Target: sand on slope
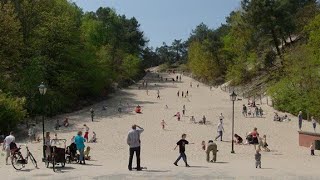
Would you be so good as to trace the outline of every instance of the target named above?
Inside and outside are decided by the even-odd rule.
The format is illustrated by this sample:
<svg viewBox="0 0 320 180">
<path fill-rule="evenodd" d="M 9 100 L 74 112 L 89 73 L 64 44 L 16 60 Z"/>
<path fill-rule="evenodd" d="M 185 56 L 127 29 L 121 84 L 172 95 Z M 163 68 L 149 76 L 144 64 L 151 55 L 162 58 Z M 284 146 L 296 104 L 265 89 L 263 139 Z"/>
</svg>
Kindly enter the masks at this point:
<svg viewBox="0 0 320 180">
<path fill-rule="evenodd" d="M 71 137 L 75 135 L 78 130 L 82 130 L 85 122 L 90 128 L 90 137 L 93 131 L 97 132 L 98 143 L 89 143 L 85 145 L 92 148 L 91 155 L 93 160 L 87 161 L 87 165 L 67 164 L 65 168 L 58 168 L 58 172 L 54 173 L 51 168 L 47 168 L 41 161 L 41 143 L 33 143 L 28 145 L 38 161 L 39 169 L 35 169 L 30 162 L 23 171 L 15 171 L 11 165 L 6 165 L 2 156 L 0 162 L 0 169 L 1 179 L 191 179 L 195 178 L 202 179 L 316 179 L 320 178 L 319 163 L 319 152 L 315 152 L 317 156 L 311 157 L 308 148 L 298 147 L 298 127 L 297 118 L 289 115 L 291 122 L 274 122 L 273 117 L 275 110 L 267 105 L 264 99 L 262 106 L 266 115 L 262 118 L 246 118 L 241 115 L 242 106 L 247 100 L 235 101 L 235 132 L 244 138 L 246 133 L 257 127 L 260 135 L 267 135 L 270 152 L 262 152 L 262 169 L 255 169 L 254 147 L 247 145 L 235 145 L 235 154 L 231 154 L 231 130 L 232 104 L 228 93 L 224 92 L 218 88 L 210 90 L 208 86 L 202 84 L 197 88 L 198 82 L 186 76 L 182 76 L 182 82 L 160 82 L 156 81 L 157 74 L 151 73 L 145 77 L 149 83 L 149 96 L 144 89 L 140 89 L 135 85 L 116 93 L 109 99 L 91 106 L 95 109 L 95 121 L 91 123 L 89 107 L 80 111 L 55 117 L 46 123 L 46 129 L 50 129 L 52 138 L 54 132 L 58 132 L 58 137 L 67 139 L 69 145 Z M 127 169 L 129 150 L 126 140 L 127 134 L 133 124 L 138 124 L 145 129 L 141 136 L 141 164 L 149 168 L 141 172 L 131 171 Z M 216 127 L 218 123 L 220 112 L 225 116 L 224 123 L 225 132 L 223 136 L 223 142 L 217 141 L 219 151 L 216 163 L 207 163 L 205 153 L 201 148 L 201 141 L 207 141 L 217 136 Z M 173 150 L 182 133 L 187 133 L 187 141 L 196 143 L 185 148 L 190 168 L 185 168 L 182 159 L 177 167 L 172 164 L 179 155 L 179 150 Z M 71 126 L 57 131 L 51 130 L 56 119 L 62 119 L 69 116 Z M 208 124 L 202 125 L 190 123 L 189 118 L 194 115 L 198 122 L 204 114 L 207 118 Z M 183 104 L 186 106 L 186 114 L 179 123 L 173 116 L 177 111 L 181 113 Z M 184 91 L 189 90 L 189 98 L 177 97 L 177 90 Z M 142 108 L 142 114 L 134 114 L 134 107 L 139 104 Z M 311 124 L 303 121 L 303 129 L 311 131 Z M 163 118 L 167 124 L 166 130 L 162 130 L 160 123 Z M 164 78 L 171 78 L 177 76 L 172 74 L 159 74 Z M 157 89 L 160 90 L 161 100 L 157 99 Z M 123 110 L 122 114 L 117 111 L 119 105 Z M 102 106 L 107 106 L 107 110 L 102 110 Z M 190 88 L 190 82 L 194 84 Z M 165 108 L 166 104 L 169 108 Z"/>
</svg>

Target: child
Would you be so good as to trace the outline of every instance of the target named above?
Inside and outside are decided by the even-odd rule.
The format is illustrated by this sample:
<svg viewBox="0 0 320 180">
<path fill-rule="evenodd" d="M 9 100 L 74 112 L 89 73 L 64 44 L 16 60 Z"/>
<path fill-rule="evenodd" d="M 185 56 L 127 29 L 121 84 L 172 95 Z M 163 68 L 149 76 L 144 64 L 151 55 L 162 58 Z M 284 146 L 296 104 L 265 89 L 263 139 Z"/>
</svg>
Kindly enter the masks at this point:
<svg viewBox="0 0 320 180">
<path fill-rule="evenodd" d="M 186 167 L 190 167 L 187 162 L 187 157 L 185 153 L 185 145 L 190 143 L 186 140 L 185 141 L 186 137 L 186 134 L 182 134 L 182 139 L 178 141 L 176 147 L 174 149 L 175 151 L 178 146 L 179 146 L 179 152 L 180 154 L 176 161 L 174 163 L 175 166 L 178 166 L 178 164 L 177 164 L 181 158 L 182 158 L 185 163 Z M 195 143 L 191 143 L 189 144 L 193 144 Z"/>
<path fill-rule="evenodd" d="M 167 125 L 163 119 L 161 122 L 162 129 L 164 130 L 165 129 L 165 125 Z"/>
<path fill-rule="evenodd" d="M 312 142 L 310 146 L 311 153 L 311 157 L 312 156 L 316 155 L 314 154 L 315 146 L 314 148 L 314 143 Z"/>
<path fill-rule="evenodd" d="M 90 140 L 89 142 L 92 143 L 96 143 L 97 141 L 96 142 L 97 137 L 96 139 L 96 134 L 93 130 L 93 136 Z"/>
<path fill-rule="evenodd" d="M 87 146 L 86 151 L 85 149 L 84 154 L 85 160 L 90 160 L 91 158 L 91 156 L 89 156 L 90 152 L 90 148 L 91 150 L 90 146 Z"/>
<path fill-rule="evenodd" d="M 268 145 L 266 141 L 266 135 L 263 135 L 263 147 L 265 151 L 270 152 L 270 148 L 269 150 Z"/>
<path fill-rule="evenodd" d="M 87 143 L 88 142 L 89 134 L 89 127 L 85 124 L 83 125 L 85 129 L 85 131 L 84 140 L 85 138 Z"/>
<path fill-rule="evenodd" d="M 202 141 L 201 146 L 202 144 L 202 149 L 205 150 L 206 150 L 206 146 L 205 141 Z"/>
<path fill-rule="evenodd" d="M 316 131 L 316 121 L 313 116 L 311 118 L 314 131 L 315 133 Z"/>
<path fill-rule="evenodd" d="M 260 151 L 262 147 L 263 149 L 263 140 L 259 135 L 258 138 L 258 148 Z"/>
<path fill-rule="evenodd" d="M 261 155 L 259 151 L 261 150 L 257 149 L 256 151 L 255 158 L 256 163 L 255 164 L 257 169 L 258 165 L 260 169 L 261 167 Z"/>
</svg>

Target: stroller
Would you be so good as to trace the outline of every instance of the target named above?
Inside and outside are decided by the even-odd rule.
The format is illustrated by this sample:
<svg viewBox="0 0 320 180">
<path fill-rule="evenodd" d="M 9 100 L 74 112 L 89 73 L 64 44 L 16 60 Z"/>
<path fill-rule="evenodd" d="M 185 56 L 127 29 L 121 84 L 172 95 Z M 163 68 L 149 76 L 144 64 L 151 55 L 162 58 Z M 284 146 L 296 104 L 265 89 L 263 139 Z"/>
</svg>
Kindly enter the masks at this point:
<svg viewBox="0 0 320 180">
<path fill-rule="evenodd" d="M 71 163 L 75 161 L 76 162 L 78 162 L 79 156 L 77 153 L 76 143 L 75 145 L 75 143 L 71 143 L 66 149 L 66 162 L 70 164 Z"/>
</svg>

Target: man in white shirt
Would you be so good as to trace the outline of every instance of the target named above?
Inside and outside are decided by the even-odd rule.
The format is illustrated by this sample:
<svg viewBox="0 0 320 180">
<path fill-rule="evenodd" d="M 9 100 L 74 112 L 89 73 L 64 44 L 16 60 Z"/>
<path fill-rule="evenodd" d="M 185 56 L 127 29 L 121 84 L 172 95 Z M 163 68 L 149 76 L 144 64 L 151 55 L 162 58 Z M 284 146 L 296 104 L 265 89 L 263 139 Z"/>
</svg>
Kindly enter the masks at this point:
<svg viewBox="0 0 320 180">
<path fill-rule="evenodd" d="M 13 132 L 11 132 L 9 133 L 11 134 L 4 139 L 3 147 L 3 151 L 6 151 L 6 165 L 8 165 L 8 159 L 10 156 L 10 144 L 13 142 L 15 142 L 15 137 L 13 136 Z"/>
<path fill-rule="evenodd" d="M 129 148 L 130 153 L 128 169 L 131 171 L 132 169 L 132 163 L 134 152 L 136 153 L 137 163 L 137 171 L 141 171 L 142 169 L 140 165 L 140 147 L 141 143 L 140 139 L 140 135 L 144 130 L 143 128 L 139 126 L 134 124 L 133 126 L 132 124 L 132 128 L 129 132 L 127 138 L 127 144 L 129 145 L 130 149 Z"/>
<path fill-rule="evenodd" d="M 220 136 L 220 141 L 222 141 L 222 137 L 224 130 L 222 120 L 221 118 L 220 121 L 217 127 L 218 136 L 214 139 L 217 140 Z"/>
</svg>

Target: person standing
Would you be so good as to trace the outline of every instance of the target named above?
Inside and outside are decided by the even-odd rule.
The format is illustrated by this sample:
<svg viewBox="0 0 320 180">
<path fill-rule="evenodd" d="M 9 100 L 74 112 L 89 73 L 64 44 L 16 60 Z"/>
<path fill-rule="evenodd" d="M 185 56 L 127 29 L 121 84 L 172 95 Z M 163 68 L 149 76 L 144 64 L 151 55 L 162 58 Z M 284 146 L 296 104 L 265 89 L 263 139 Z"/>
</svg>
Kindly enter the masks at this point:
<svg viewBox="0 0 320 180">
<path fill-rule="evenodd" d="M 245 104 L 243 104 L 242 112 L 243 116 L 247 117 L 247 106 L 246 108 Z"/>
<path fill-rule="evenodd" d="M 185 105 L 184 104 L 183 106 L 183 110 L 182 111 L 184 117 L 186 109 Z"/>
<path fill-rule="evenodd" d="M 259 112 L 261 118 L 263 115 L 263 110 L 261 106 L 260 105 Z"/>
<path fill-rule="evenodd" d="M 137 170 L 137 171 L 141 171 L 142 169 L 140 163 L 140 155 L 141 147 L 140 149 L 141 143 L 140 137 L 141 133 L 145 130 L 143 128 L 139 126 L 134 124 L 133 126 L 132 124 L 132 128 L 129 132 L 127 138 L 127 144 L 128 144 L 130 148 L 129 149 L 129 155 L 130 153 L 129 160 L 128 168 L 130 172 L 132 169 L 132 162 L 134 153 L 136 154 Z"/>
<path fill-rule="evenodd" d="M 221 118 L 220 121 L 217 127 L 218 136 L 214 139 L 217 140 L 220 136 L 220 141 L 222 141 L 223 132 L 224 132 L 223 124 L 223 120 Z"/>
<path fill-rule="evenodd" d="M 206 123 L 206 118 L 204 114 L 202 120 L 202 121 L 205 126 Z"/>
<path fill-rule="evenodd" d="M 11 143 L 15 143 L 15 139 L 14 134 L 11 130 L 9 137 L 8 135 L 4 140 L 3 145 L 3 151 L 7 152 L 6 153 L 6 165 L 10 165 L 8 163 L 8 159 L 10 156 L 11 152 L 10 145 Z"/>
<path fill-rule="evenodd" d="M 206 152 L 207 157 L 206 155 L 206 158 L 207 162 L 216 162 L 217 154 L 218 150 L 217 149 L 217 144 L 215 143 L 211 140 L 209 140 Z M 213 158 L 214 159 L 210 160 L 210 153 L 211 151 L 213 155 Z"/>
<path fill-rule="evenodd" d="M 183 99 L 184 95 L 184 91 L 182 91 L 182 96 L 181 96 Z"/>
<path fill-rule="evenodd" d="M 77 134 L 76 138 L 75 136 L 75 142 L 77 149 L 78 150 L 80 154 L 79 161 L 80 164 L 85 164 L 84 152 L 85 144 L 84 146 L 85 138 L 82 137 L 82 131 L 80 131 Z"/>
<path fill-rule="evenodd" d="M 256 145 L 260 144 L 259 143 L 259 139 L 258 141 L 259 134 L 256 127 L 255 127 L 251 133 L 250 134 L 252 137 L 252 144 L 254 145 L 255 151 L 256 149 Z"/>
<path fill-rule="evenodd" d="M 187 97 L 189 95 L 189 91 L 187 89 L 186 94 Z"/>
<path fill-rule="evenodd" d="M 182 158 L 185 163 L 186 168 L 187 167 L 190 167 L 188 163 L 187 162 L 187 157 L 185 153 L 185 145 L 188 144 L 189 144 L 189 143 L 186 139 L 185 141 L 186 137 L 186 134 L 182 134 L 182 139 L 178 141 L 176 147 L 173 149 L 176 150 L 176 149 L 179 145 L 179 152 L 180 154 L 176 161 L 173 163 L 176 167 L 177 166 L 179 165 L 177 164 L 180 160 Z M 192 143 L 190 143 L 190 144 L 194 144 Z"/>
<path fill-rule="evenodd" d="M 178 89 L 177 95 L 179 98 L 180 91 Z"/>
<path fill-rule="evenodd" d="M 313 127 L 315 133 L 316 131 L 316 121 L 312 115 L 311 120 Z"/>
<path fill-rule="evenodd" d="M 33 125 L 32 124 L 28 130 L 28 133 L 29 139 L 31 143 L 35 140 L 35 134 Z"/>
<path fill-rule="evenodd" d="M 88 143 L 89 134 L 89 130 L 90 130 L 88 126 L 86 124 L 82 125 L 85 127 L 85 133 L 84 138 Z"/>
<path fill-rule="evenodd" d="M 302 115 L 302 111 L 299 111 L 298 118 L 299 123 L 298 121 L 299 125 L 298 123 L 299 126 L 299 130 L 301 131 L 302 127 L 302 122 L 303 118 Z"/>
<path fill-rule="evenodd" d="M 94 115 L 94 109 L 92 107 L 90 110 L 92 122 L 93 122 L 94 117 L 95 113 Z"/>
<path fill-rule="evenodd" d="M 315 147 L 313 141 L 310 146 L 311 156 L 312 156 L 316 155 L 314 153 Z"/>
<path fill-rule="evenodd" d="M 256 168 L 259 168 L 257 167 L 261 168 L 261 156 L 259 148 L 257 151 L 256 149 L 255 160 L 256 163 L 255 164 Z"/>
</svg>

